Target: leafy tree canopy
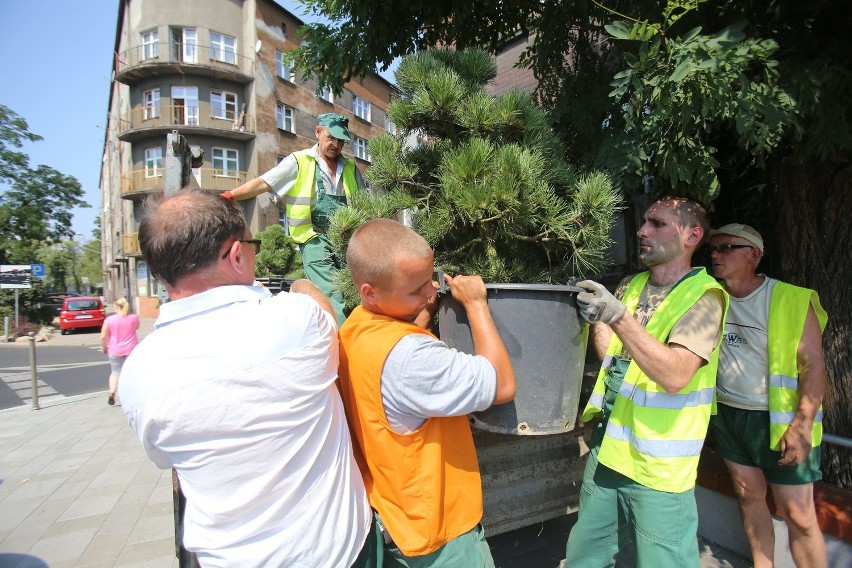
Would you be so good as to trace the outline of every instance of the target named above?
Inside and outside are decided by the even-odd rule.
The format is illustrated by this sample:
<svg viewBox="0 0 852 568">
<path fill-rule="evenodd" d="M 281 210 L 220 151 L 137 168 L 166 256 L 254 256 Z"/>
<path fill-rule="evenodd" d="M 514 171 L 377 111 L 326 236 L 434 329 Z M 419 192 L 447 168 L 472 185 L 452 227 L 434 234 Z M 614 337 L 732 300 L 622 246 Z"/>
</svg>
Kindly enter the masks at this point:
<svg viewBox="0 0 852 568">
<path fill-rule="evenodd" d="M 78 180 L 72 176 L 63 174 L 48 166 L 42 165 L 32 168 L 27 154 L 19 150 L 25 142 L 34 142 L 42 139 L 29 131 L 26 121 L 6 106 L 0 105 L 0 263 L 26 263 L 34 261 L 36 252 L 42 242 L 53 243 L 74 235 L 71 228 L 72 208 L 77 207 L 90 207 L 82 198 L 83 190 Z"/>
<path fill-rule="evenodd" d="M 852 149 L 852 119 L 849 114 L 852 86 L 850 78 L 848 29 L 852 4 L 843 0 L 816 0 L 804 3 L 748 0 L 707 3 L 702 0 L 671 0 L 662 3 L 645 0 L 522 2 L 518 0 L 475 0 L 469 3 L 390 0 L 380 3 L 364 0 L 307 0 L 308 8 L 332 20 L 332 25 L 309 25 L 302 31 L 309 41 L 295 57 L 305 71 L 315 70 L 321 82 L 339 90 L 348 79 L 388 65 L 395 57 L 431 46 L 482 47 L 492 52 L 529 33 L 530 41 L 519 62 L 532 70 L 539 82 L 537 101 L 551 111 L 552 120 L 572 160 L 606 168 L 625 192 L 651 191 L 690 194 L 705 202 L 713 201 L 725 185 L 738 192 L 762 189 L 763 169 L 769 156 L 828 159 Z"/>
</svg>

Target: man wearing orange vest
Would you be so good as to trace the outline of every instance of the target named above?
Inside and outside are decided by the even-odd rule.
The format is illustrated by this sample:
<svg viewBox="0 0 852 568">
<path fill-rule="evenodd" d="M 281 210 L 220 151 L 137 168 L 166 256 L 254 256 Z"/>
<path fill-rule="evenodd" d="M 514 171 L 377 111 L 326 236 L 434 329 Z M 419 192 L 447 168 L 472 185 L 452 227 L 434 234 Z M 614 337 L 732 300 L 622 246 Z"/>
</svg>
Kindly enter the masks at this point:
<svg viewBox="0 0 852 568">
<path fill-rule="evenodd" d="M 711 421 L 716 448 L 724 458 L 731 475 L 755 568 L 774 566 L 775 537 L 770 511 L 766 502 L 767 482 L 771 487 L 778 513 L 786 522 L 791 553 L 796 566 L 826 567 L 827 563 L 825 542 L 818 523 L 813 496 L 813 483 L 820 479 L 820 447 L 822 428 L 822 403 L 827 381 L 821 335 L 828 319 L 815 291 L 785 283 L 755 272 L 764 252 L 763 238 L 755 229 L 747 225 L 732 223 L 710 232 L 710 248 L 713 275 L 722 280 L 732 299 L 720 355 L 718 375 L 718 413 Z"/>
<path fill-rule="evenodd" d="M 425 329 L 436 309 L 432 251 L 425 239 L 404 225 L 387 219 L 373 219 L 353 233 L 347 249 L 347 263 L 362 300 L 340 329 L 341 357 L 339 372 L 341 392 L 370 502 L 385 533 L 387 565 L 411 567 L 494 567 L 493 560 L 481 527 L 482 495 L 478 464 L 467 414 L 513 400 L 516 381 L 508 354 L 487 308 L 485 287 L 480 276 L 447 277 L 453 297 L 464 306 L 470 323 L 476 356 L 454 351 Z"/>
<path fill-rule="evenodd" d="M 637 234 L 641 259 L 649 269 L 625 280 L 618 293 L 621 301 L 596 282 L 585 280 L 577 285 L 586 290 L 577 296 L 580 315 L 591 324 L 591 340 L 603 363 L 593 392 L 582 416 L 584 423 L 595 419 L 580 498 L 578 521 L 570 533 L 566 551 L 566 567 L 591 568 L 614 566 L 614 554 L 631 539 L 635 543 L 638 566 L 699 567 L 697 532 L 698 519 L 694 491 L 697 466 L 712 408 L 721 329 L 728 300 L 720 285 L 702 269 L 692 268 L 690 259 L 709 229 L 704 207 L 687 198 L 667 197 L 652 203 Z"/>
<path fill-rule="evenodd" d="M 288 233 L 299 246 L 307 278 L 316 284 L 330 298 L 339 326 L 344 320 L 344 297 L 335 285 L 336 273 L 342 268 L 341 259 L 336 258 L 326 235 L 330 214 L 339 207 L 346 205 L 354 193 L 366 186 L 353 160 L 342 156 L 343 147 L 351 138 L 348 128 L 348 118 L 336 113 L 326 113 L 318 115 L 315 133 L 318 143 L 311 148 L 291 154 L 269 171 L 231 191 L 224 192 L 222 196 L 236 200 L 246 200 L 268 191 L 274 191 L 285 203 Z"/>
</svg>

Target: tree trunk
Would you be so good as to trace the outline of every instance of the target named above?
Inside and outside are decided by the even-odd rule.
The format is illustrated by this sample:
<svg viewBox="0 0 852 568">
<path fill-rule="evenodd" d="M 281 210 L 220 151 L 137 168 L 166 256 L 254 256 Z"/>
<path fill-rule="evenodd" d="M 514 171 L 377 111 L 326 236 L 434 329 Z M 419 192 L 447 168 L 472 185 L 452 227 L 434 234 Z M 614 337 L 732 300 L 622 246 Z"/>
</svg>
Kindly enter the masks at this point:
<svg viewBox="0 0 852 568">
<path fill-rule="evenodd" d="M 852 439 L 852 306 L 852 198 L 852 164 L 848 161 L 819 162 L 813 161 L 800 165 L 783 162 L 774 167 L 772 205 L 767 212 L 770 216 L 766 225 L 774 228 L 770 243 L 767 272 L 780 275 L 782 280 L 816 290 L 829 317 L 823 340 L 828 380 L 828 386 L 824 402 L 824 427 L 826 432 Z M 822 444 L 822 469 L 825 481 L 852 490 L 852 451 L 836 445 Z"/>
</svg>

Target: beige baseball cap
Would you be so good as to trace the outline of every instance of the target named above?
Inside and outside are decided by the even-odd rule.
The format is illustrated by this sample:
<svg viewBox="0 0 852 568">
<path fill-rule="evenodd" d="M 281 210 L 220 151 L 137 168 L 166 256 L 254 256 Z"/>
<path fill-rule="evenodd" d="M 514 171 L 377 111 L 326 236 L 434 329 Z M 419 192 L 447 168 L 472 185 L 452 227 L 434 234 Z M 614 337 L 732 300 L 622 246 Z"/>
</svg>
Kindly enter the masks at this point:
<svg viewBox="0 0 852 568">
<path fill-rule="evenodd" d="M 763 254 L 764 250 L 764 245 L 762 237 L 758 231 L 752 227 L 744 224 L 732 223 L 710 231 L 708 238 L 723 234 L 738 237 L 744 239 L 757 247 Z"/>
</svg>

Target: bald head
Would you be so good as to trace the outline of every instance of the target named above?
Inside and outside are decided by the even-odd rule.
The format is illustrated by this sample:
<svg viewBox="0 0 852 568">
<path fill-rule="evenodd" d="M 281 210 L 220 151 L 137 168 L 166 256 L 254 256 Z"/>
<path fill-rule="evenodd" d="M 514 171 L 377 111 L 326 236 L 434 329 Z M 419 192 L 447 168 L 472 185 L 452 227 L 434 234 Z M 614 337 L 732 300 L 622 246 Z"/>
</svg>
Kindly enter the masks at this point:
<svg viewBox="0 0 852 568">
<path fill-rule="evenodd" d="M 398 222 L 387 219 L 373 219 L 361 226 L 353 235 L 349 242 L 347 250 L 347 265 L 357 286 L 367 283 L 377 286 L 386 286 L 392 282 L 398 259 L 403 256 L 420 259 L 432 256 L 432 250 L 427 241 L 413 230 Z"/>
</svg>

